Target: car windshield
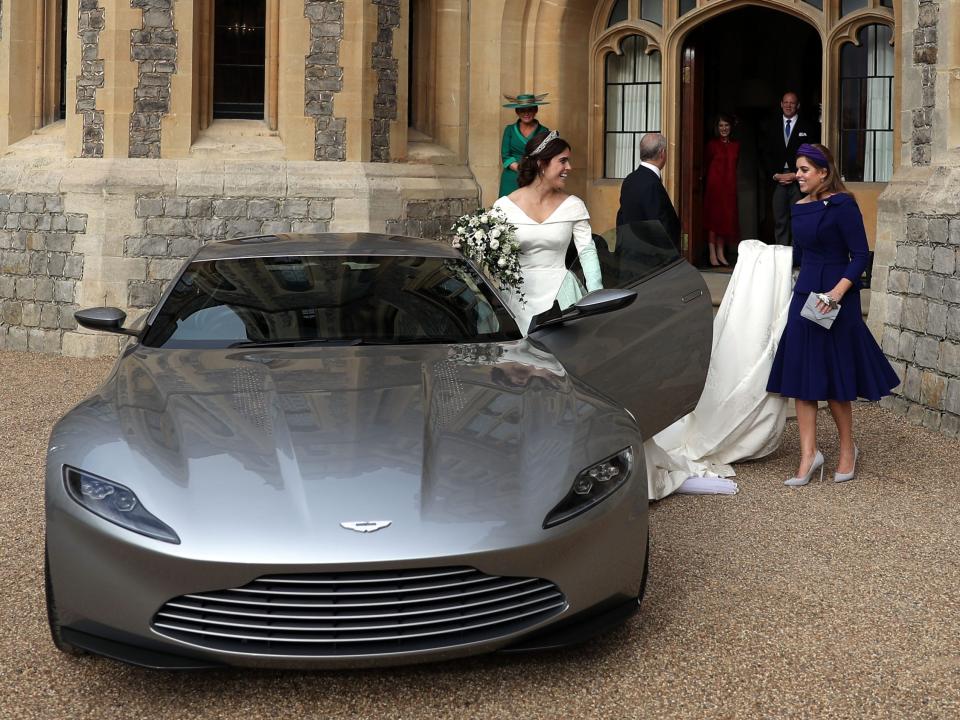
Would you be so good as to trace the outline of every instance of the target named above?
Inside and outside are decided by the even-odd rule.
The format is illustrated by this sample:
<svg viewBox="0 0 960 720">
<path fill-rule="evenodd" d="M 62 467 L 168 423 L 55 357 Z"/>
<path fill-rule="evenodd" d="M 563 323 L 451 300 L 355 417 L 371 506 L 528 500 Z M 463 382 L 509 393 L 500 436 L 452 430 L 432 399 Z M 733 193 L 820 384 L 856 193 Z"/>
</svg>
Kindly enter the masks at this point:
<svg viewBox="0 0 960 720">
<path fill-rule="evenodd" d="M 325 344 L 338 345 L 490 342 L 520 339 L 519 328 L 499 298 L 465 261 L 448 257 L 378 256 L 309 256 L 242 258 L 192 262 L 183 272 L 146 331 L 142 343 L 149 347 L 180 348 L 215 348 Z"/>
</svg>

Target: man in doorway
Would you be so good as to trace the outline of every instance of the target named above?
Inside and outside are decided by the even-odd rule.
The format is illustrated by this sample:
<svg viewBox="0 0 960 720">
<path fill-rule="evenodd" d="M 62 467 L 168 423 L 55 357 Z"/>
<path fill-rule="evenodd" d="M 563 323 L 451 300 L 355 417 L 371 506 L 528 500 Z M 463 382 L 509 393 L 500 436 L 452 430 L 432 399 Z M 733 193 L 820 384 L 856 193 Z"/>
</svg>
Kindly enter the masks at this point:
<svg viewBox="0 0 960 720">
<path fill-rule="evenodd" d="M 781 113 L 778 121 L 772 123 L 765 134 L 762 151 L 765 159 L 765 174 L 772 184 L 772 203 L 775 243 L 781 245 L 791 245 L 791 208 L 802 196 L 796 180 L 795 158 L 797 149 L 803 143 L 820 143 L 819 131 L 816 125 L 808 122 L 798 115 L 800 107 L 798 95 L 790 90 L 784 94 L 780 102 Z"/>
<path fill-rule="evenodd" d="M 680 221 L 661 180 L 662 171 L 667 161 L 667 140 L 663 134 L 654 132 L 644 134 L 640 141 L 639 148 L 640 165 L 624 179 L 621 189 L 620 206 L 617 215 L 617 226 L 646 221 L 659 221 L 669 238 L 679 250 L 680 246 Z"/>
</svg>

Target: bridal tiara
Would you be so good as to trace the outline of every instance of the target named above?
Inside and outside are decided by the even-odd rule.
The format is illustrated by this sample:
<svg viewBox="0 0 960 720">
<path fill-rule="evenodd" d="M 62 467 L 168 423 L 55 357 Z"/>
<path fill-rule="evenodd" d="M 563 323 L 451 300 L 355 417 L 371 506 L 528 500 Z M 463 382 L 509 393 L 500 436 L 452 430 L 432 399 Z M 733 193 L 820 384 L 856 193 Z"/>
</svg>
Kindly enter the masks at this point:
<svg viewBox="0 0 960 720">
<path fill-rule="evenodd" d="M 559 134 L 557 130 L 552 130 L 547 136 L 537 147 L 530 155 L 532 157 L 537 155 L 545 149 L 548 144 L 559 137 Z"/>
</svg>

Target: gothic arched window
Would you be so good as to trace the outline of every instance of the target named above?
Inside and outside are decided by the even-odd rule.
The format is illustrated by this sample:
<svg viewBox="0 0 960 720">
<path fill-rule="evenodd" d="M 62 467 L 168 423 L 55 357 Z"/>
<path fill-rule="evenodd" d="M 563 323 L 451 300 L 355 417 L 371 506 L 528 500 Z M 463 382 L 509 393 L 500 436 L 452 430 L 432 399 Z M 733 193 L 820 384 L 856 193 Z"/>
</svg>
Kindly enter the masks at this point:
<svg viewBox="0 0 960 720">
<path fill-rule="evenodd" d="M 606 59 L 605 96 L 605 153 L 604 176 L 608 178 L 625 178 L 639 163 L 637 148 L 643 133 L 660 131 L 661 115 L 661 56 L 659 51 L 646 52 L 648 39 L 639 35 L 632 35 L 622 40 L 620 56 L 611 52 Z"/>
<path fill-rule="evenodd" d="M 839 150 L 837 159 L 840 171 L 845 180 L 856 182 L 885 182 L 889 180 L 893 170 L 893 101 L 894 49 L 891 44 L 892 30 L 888 25 L 875 24 L 863 27 L 858 34 L 858 44 L 848 43 L 841 48 L 840 57 Z"/>
</svg>

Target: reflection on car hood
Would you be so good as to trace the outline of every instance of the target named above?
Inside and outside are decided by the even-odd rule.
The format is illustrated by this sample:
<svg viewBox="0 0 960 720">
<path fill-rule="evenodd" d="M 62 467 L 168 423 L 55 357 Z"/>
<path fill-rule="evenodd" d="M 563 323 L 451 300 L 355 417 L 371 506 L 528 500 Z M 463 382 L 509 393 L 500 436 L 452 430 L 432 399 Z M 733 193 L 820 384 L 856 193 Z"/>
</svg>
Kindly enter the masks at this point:
<svg viewBox="0 0 960 720">
<path fill-rule="evenodd" d="M 126 354 L 104 387 L 65 418 L 54 431 L 52 461 L 74 465 L 132 487 L 146 507 L 177 530 L 187 548 L 192 540 L 219 558 L 241 534 L 264 542 L 246 542 L 251 563 L 261 551 L 275 560 L 277 547 L 286 547 L 292 560 L 324 561 L 343 555 L 337 546 L 359 543 L 356 551 L 381 559 L 396 549 L 397 557 L 436 556 L 438 536 L 455 531 L 460 552 L 490 542 L 490 537 L 541 522 L 546 512 L 568 491 L 576 471 L 624 445 L 636 430 L 625 412 L 577 387 L 552 356 L 524 340 L 506 344 L 175 351 L 139 347 Z M 340 522 L 392 521 L 391 530 L 361 544 Z M 428 523 L 438 532 L 423 533 Z"/>
</svg>

